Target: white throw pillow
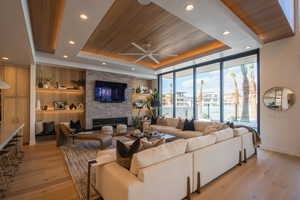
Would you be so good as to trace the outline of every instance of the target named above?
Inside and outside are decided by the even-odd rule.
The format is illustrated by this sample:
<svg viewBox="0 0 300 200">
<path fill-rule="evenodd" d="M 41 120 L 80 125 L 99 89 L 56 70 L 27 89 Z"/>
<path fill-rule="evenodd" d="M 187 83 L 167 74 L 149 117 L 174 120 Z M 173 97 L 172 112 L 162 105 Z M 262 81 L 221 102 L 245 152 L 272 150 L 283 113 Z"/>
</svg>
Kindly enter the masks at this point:
<svg viewBox="0 0 300 200">
<path fill-rule="evenodd" d="M 187 139 L 188 144 L 187 145 L 187 152 L 191 152 L 205 147 L 216 143 L 217 138 L 216 135 L 208 135 L 206 136 L 201 136 Z"/>
<path fill-rule="evenodd" d="M 216 141 L 217 143 L 220 142 L 234 137 L 233 129 L 231 128 L 226 128 L 228 129 L 221 130 L 211 134 L 211 135 L 215 135 L 217 138 L 216 137 L 217 141 Z"/>
<path fill-rule="evenodd" d="M 134 154 L 131 163 L 130 172 L 137 176 L 138 173 L 140 168 L 141 169 L 157 163 L 164 161 L 183 154 L 186 152 L 187 141 L 183 139 L 182 139 L 161 145 L 157 147 L 148 149 Z"/>
</svg>

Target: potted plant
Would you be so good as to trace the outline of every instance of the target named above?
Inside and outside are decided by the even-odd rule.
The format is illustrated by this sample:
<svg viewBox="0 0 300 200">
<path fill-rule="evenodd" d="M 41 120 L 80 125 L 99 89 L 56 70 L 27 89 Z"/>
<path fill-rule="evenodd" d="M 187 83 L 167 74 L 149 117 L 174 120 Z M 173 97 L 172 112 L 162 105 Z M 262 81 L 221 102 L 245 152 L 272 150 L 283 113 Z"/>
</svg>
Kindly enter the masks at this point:
<svg viewBox="0 0 300 200">
<path fill-rule="evenodd" d="M 136 93 L 138 94 L 141 93 L 141 89 L 139 85 L 136 89 Z"/>
</svg>

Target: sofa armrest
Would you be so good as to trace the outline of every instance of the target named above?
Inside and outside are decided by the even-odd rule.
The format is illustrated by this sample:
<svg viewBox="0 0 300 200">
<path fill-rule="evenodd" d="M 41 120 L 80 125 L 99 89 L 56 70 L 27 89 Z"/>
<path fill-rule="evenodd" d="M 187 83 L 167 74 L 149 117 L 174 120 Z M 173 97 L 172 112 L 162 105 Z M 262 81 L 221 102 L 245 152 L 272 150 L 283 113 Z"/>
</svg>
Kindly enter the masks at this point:
<svg viewBox="0 0 300 200">
<path fill-rule="evenodd" d="M 97 154 L 96 160 L 97 162 L 98 163 L 92 165 L 94 166 L 92 167 L 97 166 L 103 165 L 116 161 L 116 149 L 109 149 L 107 150 L 99 151 Z"/>
<path fill-rule="evenodd" d="M 114 162 L 105 165 L 96 167 L 96 186 L 97 190 L 101 193 L 102 197 L 106 200 L 138 200 L 142 199 L 143 189 L 143 183 L 134 175 L 124 168 L 118 164 Z"/>
</svg>

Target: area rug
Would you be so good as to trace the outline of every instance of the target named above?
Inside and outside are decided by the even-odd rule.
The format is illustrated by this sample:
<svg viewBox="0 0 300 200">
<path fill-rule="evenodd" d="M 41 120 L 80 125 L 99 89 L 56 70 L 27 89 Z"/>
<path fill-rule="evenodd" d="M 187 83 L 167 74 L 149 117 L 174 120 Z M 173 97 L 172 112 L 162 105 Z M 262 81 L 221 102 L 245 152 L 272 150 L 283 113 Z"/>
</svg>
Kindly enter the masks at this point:
<svg viewBox="0 0 300 200">
<path fill-rule="evenodd" d="M 78 193 L 81 200 L 87 200 L 87 183 L 88 165 L 88 161 L 95 159 L 98 151 L 100 151 L 100 147 L 99 142 L 95 141 L 76 141 L 76 144 L 67 144 L 60 147 L 61 151 L 63 152 L 66 163 L 76 189 Z M 125 136 L 113 137 L 113 144 L 108 148 L 114 148 L 116 145 L 116 140 L 121 140 L 119 141 L 126 142 L 131 140 Z M 91 181 L 95 186 L 95 171 L 92 167 L 91 174 Z M 91 197 L 97 196 L 96 192 L 95 192 L 91 186 Z"/>
</svg>

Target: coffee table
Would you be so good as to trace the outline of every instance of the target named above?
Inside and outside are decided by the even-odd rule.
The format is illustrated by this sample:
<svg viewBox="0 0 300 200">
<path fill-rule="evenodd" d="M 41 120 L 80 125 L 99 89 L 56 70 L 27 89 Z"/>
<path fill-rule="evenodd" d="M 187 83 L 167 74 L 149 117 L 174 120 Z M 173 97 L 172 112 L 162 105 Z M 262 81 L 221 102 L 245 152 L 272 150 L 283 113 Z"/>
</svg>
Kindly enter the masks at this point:
<svg viewBox="0 0 300 200">
<path fill-rule="evenodd" d="M 170 142 L 174 141 L 175 140 L 180 139 L 179 137 L 172 135 L 164 133 L 160 133 L 156 132 L 156 133 L 145 134 L 143 133 L 136 135 L 130 134 L 125 136 L 131 139 L 134 139 L 146 137 L 149 141 L 153 141 L 163 138 L 165 138 L 167 143 Z"/>
</svg>

